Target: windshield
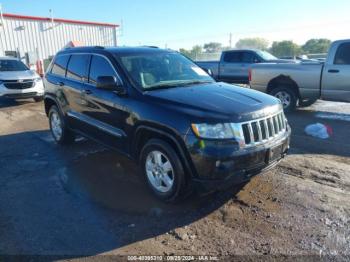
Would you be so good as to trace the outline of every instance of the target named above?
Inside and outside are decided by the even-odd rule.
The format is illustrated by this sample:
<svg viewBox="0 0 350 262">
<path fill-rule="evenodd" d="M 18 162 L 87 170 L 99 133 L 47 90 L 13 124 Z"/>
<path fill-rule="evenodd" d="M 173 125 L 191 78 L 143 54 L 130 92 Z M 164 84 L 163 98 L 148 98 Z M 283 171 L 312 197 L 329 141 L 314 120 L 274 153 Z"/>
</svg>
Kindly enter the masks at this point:
<svg viewBox="0 0 350 262">
<path fill-rule="evenodd" d="M 167 88 L 179 86 L 196 84 L 208 82 L 214 82 L 214 80 L 203 70 L 191 61 L 178 53 L 162 52 L 152 52 L 150 53 L 134 54 L 122 56 L 119 56 L 120 61 L 135 84 L 143 90 L 148 90 L 162 88 Z"/>
<path fill-rule="evenodd" d="M 0 71 L 24 71 L 29 70 L 25 64 L 20 61 L 16 60 L 0 60 Z"/>
<path fill-rule="evenodd" d="M 265 60 L 276 60 L 279 58 L 277 58 L 271 54 L 265 51 L 257 51 L 258 55 L 264 59 Z"/>
</svg>

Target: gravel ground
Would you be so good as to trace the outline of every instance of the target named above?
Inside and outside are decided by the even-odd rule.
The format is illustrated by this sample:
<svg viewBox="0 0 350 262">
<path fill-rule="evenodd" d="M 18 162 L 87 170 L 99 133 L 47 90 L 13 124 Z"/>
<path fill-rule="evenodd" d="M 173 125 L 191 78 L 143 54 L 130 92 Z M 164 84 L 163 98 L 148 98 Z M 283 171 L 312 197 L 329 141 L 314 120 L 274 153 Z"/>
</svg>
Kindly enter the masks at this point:
<svg viewBox="0 0 350 262">
<path fill-rule="evenodd" d="M 55 145 L 48 131 L 48 126 L 42 103 L 32 103 L 29 99 L 18 102 L 0 99 L 0 255 L 59 255 L 69 259 L 100 255 L 209 255 L 219 258 L 227 258 L 231 255 L 241 255 L 248 259 L 255 259 L 257 255 L 309 258 L 317 261 L 321 258 L 343 260 L 350 255 L 350 149 L 349 130 L 350 104 L 320 102 L 309 108 L 287 115 L 293 130 L 291 152 L 276 169 L 255 178 L 240 187 L 203 197 L 194 196 L 179 205 L 165 205 L 152 197 L 139 177 L 139 170 L 132 162 L 88 140 L 81 139 L 73 145 L 65 148 Z M 307 136 L 304 132 L 305 125 L 319 122 L 327 124 L 333 128 L 333 134 L 327 141 Z"/>
</svg>

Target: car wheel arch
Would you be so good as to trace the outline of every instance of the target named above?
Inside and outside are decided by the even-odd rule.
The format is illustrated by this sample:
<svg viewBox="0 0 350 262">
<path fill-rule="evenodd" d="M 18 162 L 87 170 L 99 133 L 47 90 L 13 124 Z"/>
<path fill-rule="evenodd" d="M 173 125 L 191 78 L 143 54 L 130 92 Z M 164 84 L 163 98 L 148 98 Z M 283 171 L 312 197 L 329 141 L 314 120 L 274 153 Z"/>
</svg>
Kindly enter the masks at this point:
<svg viewBox="0 0 350 262">
<path fill-rule="evenodd" d="M 56 99 L 50 96 L 45 96 L 44 99 L 45 112 L 48 117 L 50 109 L 53 105 L 56 105 L 60 110 L 59 106 L 59 104 L 56 100 Z"/>
<path fill-rule="evenodd" d="M 175 132 L 170 129 L 165 128 L 159 128 L 151 126 L 145 125 L 141 125 L 136 128 L 133 138 L 133 142 L 131 146 L 132 148 L 132 152 L 133 158 L 139 161 L 141 151 L 144 145 L 151 139 L 161 139 L 171 145 L 179 156 L 182 163 L 186 171 L 191 177 L 195 177 L 195 171 L 193 163 L 190 160 L 190 156 L 186 153 L 185 144 L 179 140 L 178 136 Z"/>
<path fill-rule="evenodd" d="M 270 94 L 273 89 L 280 87 L 286 87 L 290 88 L 294 91 L 297 98 L 301 98 L 298 84 L 290 77 L 285 75 L 281 75 L 277 77 L 276 77 L 273 79 L 268 83 L 266 92 L 269 94 Z"/>
</svg>

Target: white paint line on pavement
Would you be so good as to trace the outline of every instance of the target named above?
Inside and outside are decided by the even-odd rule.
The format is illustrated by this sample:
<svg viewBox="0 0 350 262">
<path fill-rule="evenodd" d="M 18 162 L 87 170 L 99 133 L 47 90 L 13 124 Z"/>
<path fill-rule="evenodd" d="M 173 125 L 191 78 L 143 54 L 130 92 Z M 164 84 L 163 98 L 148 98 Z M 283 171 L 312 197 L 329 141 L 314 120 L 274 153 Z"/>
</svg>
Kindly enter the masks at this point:
<svg viewBox="0 0 350 262">
<path fill-rule="evenodd" d="M 335 120 L 347 121 L 350 122 L 350 115 L 348 114 L 335 113 L 319 112 L 318 114 L 317 112 L 315 116 L 318 118 L 326 119 Z"/>
</svg>

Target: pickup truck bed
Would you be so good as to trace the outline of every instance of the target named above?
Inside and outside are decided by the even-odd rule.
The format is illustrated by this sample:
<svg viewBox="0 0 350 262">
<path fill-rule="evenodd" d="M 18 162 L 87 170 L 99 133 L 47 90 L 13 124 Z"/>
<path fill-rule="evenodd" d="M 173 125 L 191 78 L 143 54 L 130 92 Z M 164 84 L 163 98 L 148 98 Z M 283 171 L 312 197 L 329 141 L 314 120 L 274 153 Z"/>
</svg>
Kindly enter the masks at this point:
<svg viewBox="0 0 350 262">
<path fill-rule="evenodd" d="M 276 64 L 272 63 L 268 64 L 258 64 L 252 65 L 250 72 L 250 87 L 257 90 L 268 93 L 277 97 L 281 100 L 286 111 L 294 110 L 296 106 L 306 106 L 311 104 L 315 101 L 320 98 L 327 100 L 335 101 L 350 102 L 350 40 L 335 41 L 331 46 L 327 59 L 325 63 L 317 62 L 305 62 L 294 64 Z"/>
</svg>

